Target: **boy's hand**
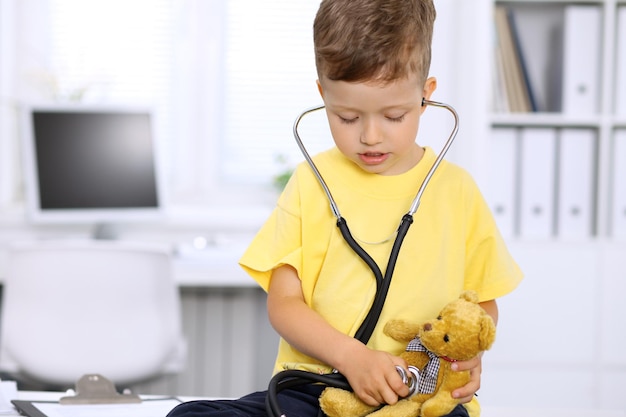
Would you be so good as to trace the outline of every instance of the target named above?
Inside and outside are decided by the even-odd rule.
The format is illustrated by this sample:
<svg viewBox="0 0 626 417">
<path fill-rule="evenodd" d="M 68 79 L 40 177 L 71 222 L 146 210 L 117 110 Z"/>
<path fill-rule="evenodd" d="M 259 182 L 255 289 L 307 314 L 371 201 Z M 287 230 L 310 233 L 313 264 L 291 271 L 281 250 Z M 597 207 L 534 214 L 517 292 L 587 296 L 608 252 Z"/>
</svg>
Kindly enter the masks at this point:
<svg viewBox="0 0 626 417">
<path fill-rule="evenodd" d="M 362 401 L 371 406 L 377 406 L 383 404 L 395 404 L 399 399 L 409 394 L 409 389 L 403 382 L 395 366 L 400 366 L 406 370 L 408 364 L 403 359 L 385 352 L 372 350 L 362 345 L 350 353 L 350 358 L 346 358 L 343 368 L 339 370 L 348 380 L 354 392 Z"/>
<path fill-rule="evenodd" d="M 460 401 L 460 403 L 466 403 L 471 401 L 477 391 L 479 390 L 480 386 L 482 367 L 482 354 L 481 354 L 474 358 L 466 361 L 460 361 L 453 363 L 451 367 L 453 371 L 459 371 L 470 370 L 470 381 L 464 386 L 453 391 L 452 396 Z"/>
</svg>

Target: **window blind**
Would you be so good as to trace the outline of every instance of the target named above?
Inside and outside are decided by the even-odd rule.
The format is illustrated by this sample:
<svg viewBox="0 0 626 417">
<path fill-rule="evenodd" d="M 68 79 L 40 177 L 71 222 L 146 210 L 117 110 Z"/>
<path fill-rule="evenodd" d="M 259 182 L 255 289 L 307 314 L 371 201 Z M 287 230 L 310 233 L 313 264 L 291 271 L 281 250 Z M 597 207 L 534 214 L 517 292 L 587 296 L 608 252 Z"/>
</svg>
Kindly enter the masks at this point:
<svg viewBox="0 0 626 417">
<path fill-rule="evenodd" d="M 235 0 L 228 2 L 227 12 L 228 16 L 225 40 L 225 107 L 224 146 L 225 156 L 222 171 L 225 177 L 236 182 L 267 182 L 273 176 L 303 160 L 292 135 L 292 125 L 300 111 L 322 103 L 315 82 L 317 78 L 314 61 L 312 32 L 313 22 L 320 0 L 276 0 L 260 2 L 256 0 Z M 303 138 L 312 152 L 328 147 L 332 144 L 327 133 L 327 123 L 323 119 L 320 124 L 307 124 L 312 128 L 303 130 Z"/>
<path fill-rule="evenodd" d="M 62 100 L 73 100 L 163 103 L 167 101 L 170 84 L 169 73 L 172 44 L 171 0 L 91 0 L 87 2 L 80 0 L 50 0 L 51 37 L 50 42 L 50 63 L 56 83 L 55 98 Z"/>
</svg>

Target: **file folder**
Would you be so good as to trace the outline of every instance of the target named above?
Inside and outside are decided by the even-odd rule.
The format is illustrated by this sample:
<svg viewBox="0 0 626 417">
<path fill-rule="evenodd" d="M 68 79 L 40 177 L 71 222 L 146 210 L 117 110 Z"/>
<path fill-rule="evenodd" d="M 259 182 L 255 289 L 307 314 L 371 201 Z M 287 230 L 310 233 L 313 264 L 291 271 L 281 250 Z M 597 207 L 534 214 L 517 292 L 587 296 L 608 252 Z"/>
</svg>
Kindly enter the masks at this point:
<svg viewBox="0 0 626 417">
<path fill-rule="evenodd" d="M 626 38 L 626 4 L 618 8 L 617 17 L 616 57 L 616 70 L 614 74 L 616 87 L 615 92 L 615 110 L 617 115 L 626 116 L 626 42 L 624 41 Z"/>
<path fill-rule="evenodd" d="M 612 190 L 612 196 L 611 235 L 615 238 L 621 240 L 626 240 L 626 129 L 618 129 L 614 131 L 613 146 L 613 155 Z"/>
<path fill-rule="evenodd" d="M 540 239 L 546 239 L 553 236 L 554 226 L 555 177 L 556 149 L 556 130 L 552 128 L 523 128 L 520 132 L 521 147 L 520 176 L 520 225 L 519 234 L 521 238 Z"/>
<path fill-rule="evenodd" d="M 565 6 L 564 26 L 563 75 L 563 97 L 562 101 L 563 113 L 567 114 L 584 115 L 597 113 L 599 106 L 600 54 L 602 50 L 601 45 L 601 10 L 599 6 L 572 4 Z"/>
<path fill-rule="evenodd" d="M 594 130 L 581 128 L 565 128 L 560 131 L 559 140 L 559 155 L 557 215 L 557 235 L 560 239 L 577 240 L 588 238 L 592 235 L 593 225 L 593 211 L 594 179 L 595 139 L 596 135 Z"/>
<path fill-rule="evenodd" d="M 516 144 L 517 132 L 515 128 L 503 127 L 493 128 L 490 136 L 488 149 L 491 155 L 491 160 L 488 186 L 486 190 L 486 197 L 494 216 L 499 229 L 504 238 L 515 236 L 515 205 L 517 160 Z"/>
</svg>

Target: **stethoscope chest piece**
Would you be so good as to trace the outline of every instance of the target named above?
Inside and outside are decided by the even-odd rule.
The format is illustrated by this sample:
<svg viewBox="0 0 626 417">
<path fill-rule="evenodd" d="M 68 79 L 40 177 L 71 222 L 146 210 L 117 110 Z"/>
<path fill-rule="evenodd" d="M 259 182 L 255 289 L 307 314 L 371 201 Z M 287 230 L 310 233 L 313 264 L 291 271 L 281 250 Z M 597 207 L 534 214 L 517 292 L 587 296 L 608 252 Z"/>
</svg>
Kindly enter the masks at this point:
<svg viewBox="0 0 626 417">
<path fill-rule="evenodd" d="M 405 398 L 411 397 L 417 393 L 419 384 L 420 377 L 420 373 L 419 369 L 414 366 L 408 366 L 408 372 L 403 368 L 399 366 L 395 366 L 397 371 L 401 377 L 404 384 L 408 386 L 409 390 L 409 394 Z"/>
</svg>

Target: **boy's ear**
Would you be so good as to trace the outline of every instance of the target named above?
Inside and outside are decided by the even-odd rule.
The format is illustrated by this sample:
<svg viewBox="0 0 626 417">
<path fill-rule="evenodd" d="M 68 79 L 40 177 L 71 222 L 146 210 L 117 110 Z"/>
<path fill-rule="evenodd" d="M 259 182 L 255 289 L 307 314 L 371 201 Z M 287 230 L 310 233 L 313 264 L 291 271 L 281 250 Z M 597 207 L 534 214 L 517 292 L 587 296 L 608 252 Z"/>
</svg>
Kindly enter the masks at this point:
<svg viewBox="0 0 626 417">
<path fill-rule="evenodd" d="M 429 101 L 437 86 L 437 81 L 435 77 L 429 77 L 426 81 L 423 88 L 423 98 Z"/>
<path fill-rule="evenodd" d="M 324 94 L 322 86 L 319 80 L 320 79 L 316 80 L 316 85 L 317 83 L 318 90 L 322 99 L 324 98 Z"/>
<path fill-rule="evenodd" d="M 431 97 L 437 86 L 437 81 L 435 77 L 429 77 L 426 81 L 423 88 L 422 96 L 422 100 L 426 99 L 426 100 L 430 100 Z M 421 112 L 425 111 L 426 107 L 422 101 L 422 107 Z"/>
</svg>

